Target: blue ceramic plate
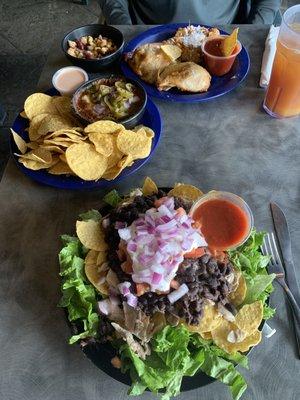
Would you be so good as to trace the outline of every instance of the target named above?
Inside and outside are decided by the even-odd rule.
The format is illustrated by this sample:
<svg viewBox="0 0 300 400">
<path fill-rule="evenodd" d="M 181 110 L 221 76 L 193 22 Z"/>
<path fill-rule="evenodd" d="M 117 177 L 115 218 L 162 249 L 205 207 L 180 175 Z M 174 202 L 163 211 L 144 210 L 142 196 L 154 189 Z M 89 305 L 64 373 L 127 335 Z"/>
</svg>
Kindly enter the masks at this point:
<svg viewBox="0 0 300 400">
<path fill-rule="evenodd" d="M 211 85 L 208 91 L 203 93 L 190 94 L 173 89 L 169 91 L 160 91 L 153 85 L 148 84 L 138 77 L 124 60 L 121 63 L 121 68 L 125 76 L 137 80 L 142 84 L 149 95 L 164 100 L 178 102 L 201 102 L 210 100 L 223 95 L 233 90 L 244 80 L 248 73 L 250 65 L 249 55 L 246 49 L 242 45 L 242 49 L 229 73 L 221 77 L 212 77 Z M 178 28 L 187 26 L 187 23 L 181 23 L 179 24 L 172 24 L 159 26 L 148 30 L 142 33 L 129 42 L 125 48 L 123 53 L 131 52 L 137 47 L 147 43 L 156 42 L 160 42 L 174 36 Z M 225 31 L 219 31 L 223 34 L 227 34 Z"/>
<path fill-rule="evenodd" d="M 127 167 L 116 179 L 109 181 L 102 179 L 98 181 L 85 181 L 76 176 L 56 175 L 51 175 L 45 170 L 41 170 L 35 171 L 28 169 L 18 162 L 18 157 L 14 156 L 14 153 L 19 153 L 11 135 L 10 143 L 11 153 L 16 163 L 23 173 L 32 179 L 40 183 L 62 189 L 80 189 L 105 188 L 118 182 L 137 171 L 140 168 L 150 159 L 159 142 L 162 128 L 162 122 L 158 109 L 152 101 L 148 99 L 143 117 L 139 123 L 149 127 L 155 132 L 155 135 L 152 142 L 152 147 L 150 155 L 144 159 L 136 160 L 131 167 Z M 24 140 L 28 141 L 28 135 L 25 130 L 28 126 L 28 120 L 19 115 L 14 122 L 12 129 L 20 135 Z M 57 95 L 58 93 L 55 89 L 51 89 L 46 93 L 50 95 Z"/>
</svg>

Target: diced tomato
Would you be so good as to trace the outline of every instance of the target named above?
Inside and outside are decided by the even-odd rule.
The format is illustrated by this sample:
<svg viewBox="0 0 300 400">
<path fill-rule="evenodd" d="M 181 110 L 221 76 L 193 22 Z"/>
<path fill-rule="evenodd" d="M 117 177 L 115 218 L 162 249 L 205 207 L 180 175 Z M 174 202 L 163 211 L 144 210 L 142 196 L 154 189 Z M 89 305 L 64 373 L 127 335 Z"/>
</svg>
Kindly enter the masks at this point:
<svg viewBox="0 0 300 400">
<path fill-rule="evenodd" d="M 201 224 L 200 221 L 194 221 L 192 225 L 193 228 L 196 229 L 200 229 L 201 228 Z"/>
<path fill-rule="evenodd" d="M 155 200 L 154 205 L 157 209 L 158 208 L 162 205 L 166 198 L 166 196 L 163 197 L 159 199 Z"/>
<path fill-rule="evenodd" d="M 116 368 L 120 369 L 122 365 L 122 363 L 119 357 L 117 356 L 113 357 L 111 360 L 111 364 Z"/>
<path fill-rule="evenodd" d="M 128 257 L 127 249 L 127 245 L 125 241 L 121 240 L 118 247 L 117 254 L 120 261 L 125 261 Z"/>
<path fill-rule="evenodd" d="M 147 292 L 149 288 L 149 285 L 146 283 L 136 283 L 136 292 L 137 296 L 140 296 Z"/>
<path fill-rule="evenodd" d="M 226 261 L 228 258 L 228 257 L 227 253 L 223 251 L 210 248 L 208 248 L 209 253 L 215 258 L 219 261 L 222 262 Z"/>
<path fill-rule="evenodd" d="M 176 213 L 177 215 L 181 216 L 186 214 L 186 212 L 183 207 L 178 207 L 180 208 L 176 209 Z"/>
<path fill-rule="evenodd" d="M 124 272 L 128 274 L 131 274 L 133 271 L 132 264 L 131 260 L 127 260 L 121 264 L 121 267 Z"/>
<path fill-rule="evenodd" d="M 204 255 L 205 253 L 205 248 L 203 247 L 198 247 L 200 248 L 196 248 L 189 252 L 184 254 L 184 258 L 198 258 Z"/>
<path fill-rule="evenodd" d="M 170 287 L 174 289 L 178 289 L 180 285 L 179 282 L 174 279 L 170 282 Z"/>
</svg>

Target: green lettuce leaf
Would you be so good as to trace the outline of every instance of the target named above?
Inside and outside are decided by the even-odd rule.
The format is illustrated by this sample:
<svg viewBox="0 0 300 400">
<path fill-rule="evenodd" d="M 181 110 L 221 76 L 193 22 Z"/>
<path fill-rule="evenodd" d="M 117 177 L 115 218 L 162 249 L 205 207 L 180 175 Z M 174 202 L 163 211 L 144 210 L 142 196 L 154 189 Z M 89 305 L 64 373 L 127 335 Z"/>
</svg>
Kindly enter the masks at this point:
<svg viewBox="0 0 300 400">
<path fill-rule="evenodd" d="M 204 356 L 204 361 L 200 368 L 204 372 L 208 375 L 222 382 L 228 386 L 231 392 L 233 400 L 239 400 L 247 387 L 247 383 L 241 374 L 237 371 L 232 363 L 216 355 L 209 351 L 205 351 Z"/>
<path fill-rule="evenodd" d="M 97 221 L 101 220 L 102 217 L 99 211 L 94 209 L 92 209 L 88 211 L 79 215 L 79 217 L 84 221 L 91 220 Z"/>
<path fill-rule="evenodd" d="M 257 274 L 256 276 L 252 277 L 251 278 L 247 276 L 245 277 L 247 286 L 247 291 L 246 296 L 244 300 L 244 304 L 248 304 L 252 303 L 258 299 L 265 291 L 270 285 L 275 278 L 277 276 L 274 274 Z"/>
<path fill-rule="evenodd" d="M 119 195 L 117 191 L 115 189 L 111 191 L 104 196 L 103 201 L 112 206 L 112 207 L 116 207 L 122 200 L 122 199 Z"/>
<path fill-rule="evenodd" d="M 202 339 L 199 335 L 190 333 L 185 326 L 181 325 L 176 327 L 171 326 L 167 326 L 155 335 L 150 342 L 152 350 L 152 354 L 143 361 L 132 351 L 128 345 L 121 346 L 121 354 L 123 371 L 130 371 L 131 378 L 133 383 L 129 393 L 133 395 L 142 394 L 147 387 L 156 394 L 159 390 L 164 389 L 161 399 L 167 400 L 179 393 L 183 376 L 192 376 L 200 369 L 208 375 L 220 380 L 229 386 L 234 400 L 238 400 L 246 388 L 247 384 L 242 376 L 234 367 L 238 363 L 247 367 L 247 357 L 238 353 L 230 355 L 217 347 L 210 341 Z"/>
<path fill-rule="evenodd" d="M 246 298 L 242 304 L 248 304 L 260 299 L 263 303 L 264 309 L 264 319 L 271 318 L 275 312 L 267 303 L 268 298 L 273 289 L 272 281 L 274 280 L 276 274 L 268 274 L 267 267 L 271 257 L 262 255 L 260 248 L 263 243 L 263 239 L 265 235 L 265 232 L 257 232 L 254 229 L 247 241 L 241 246 L 235 250 L 229 251 L 229 256 L 231 261 L 243 274 L 246 280 L 247 288 Z"/>
<path fill-rule="evenodd" d="M 83 332 L 70 338 L 69 343 L 72 344 L 81 339 L 88 337 L 95 337 L 97 334 L 97 329 L 99 321 L 99 315 L 95 312 L 96 298 L 96 293 L 92 285 L 89 284 L 85 276 L 84 269 L 84 259 L 86 251 L 80 242 L 78 238 L 65 235 L 63 235 L 62 239 L 64 246 L 59 253 L 60 273 L 62 280 L 62 284 L 61 288 L 62 292 L 62 297 L 59 303 L 59 307 L 66 307 L 68 311 L 68 320 L 80 322 L 83 326 Z"/>
</svg>

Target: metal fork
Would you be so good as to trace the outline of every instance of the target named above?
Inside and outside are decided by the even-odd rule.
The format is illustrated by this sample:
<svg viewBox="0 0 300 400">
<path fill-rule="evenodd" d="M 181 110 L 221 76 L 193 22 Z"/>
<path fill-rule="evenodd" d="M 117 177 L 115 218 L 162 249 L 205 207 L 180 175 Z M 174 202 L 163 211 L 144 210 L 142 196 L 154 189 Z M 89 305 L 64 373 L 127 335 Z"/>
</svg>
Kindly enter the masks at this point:
<svg viewBox="0 0 300 400">
<path fill-rule="evenodd" d="M 269 263 L 269 267 L 268 269 L 269 273 L 275 273 L 277 282 L 281 285 L 285 292 L 292 308 L 298 324 L 300 328 L 300 308 L 295 299 L 293 295 L 287 285 L 285 278 L 285 271 L 279 254 L 275 237 L 272 231 L 270 235 L 269 232 L 264 238 L 263 244 L 261 248 L 263 255 L 270 256 L 271 258 Z"/>
</svg>

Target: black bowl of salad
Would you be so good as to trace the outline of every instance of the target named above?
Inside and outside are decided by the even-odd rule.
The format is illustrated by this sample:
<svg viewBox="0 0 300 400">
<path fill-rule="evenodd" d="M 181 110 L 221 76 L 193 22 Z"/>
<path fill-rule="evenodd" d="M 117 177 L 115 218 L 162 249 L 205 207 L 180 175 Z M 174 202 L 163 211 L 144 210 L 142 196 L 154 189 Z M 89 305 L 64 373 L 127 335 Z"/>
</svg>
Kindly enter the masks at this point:
<svg viewBox="0 0 300 400">
<path fill-rule="evenodd" d="M 61 46 L 66 56 L 71 63 L 84 69 L 90 72 L 95 72 L 100 71 L 114 64 L 120 59 L 124 45 L 124 38 L 122 32 L 114 27 L 108 25 L 94 24 L 79 27 L 66 34 L 62 41 Z"/>
<path fill-rule="evenodd" d="M 130 129 L 137 125 L 143 116 L 147 101 L 147 94 L 142 85 L 135 80 L 119 76 L 107 75 L 89 81 L 79 87 L 73 96 L 72 101 L 73 109 L 77 117 L 81 119 L 83 123 L 92 123 L 101 120 L 111 120 L 123 124 L 125 128 Z"/>
<path fill-rule="evenodd" d="M 191 212 L 193 204 L 204 195 L 197 187 L 180 183 L 173 188 L 159 188 L 150 178 L 146 178 L 142 188 L 136 188 L 123 197 L 114 189 L 104 197 L 99 210 L 91 210 L 81 215 L 76 223 L 76 237 L 63 235 L 64 246 L 59 256 L 61 271 L 63 296 L 59 306 L 67 308 L 67 315 L 73 334 L 68 343 L 79 343 L 84 353 L 104 372 L 121 382 L 132 385 L 129 394 L 140 395 L 147 389 L 155 393 L 163 391 L 165 400 L 175 396 L 180 392 L 207 385 L 216 378 L 228 385 L 234 400 L 238 400 L 248 386 L 240 372 L 235 369 L 236 364 L 247 367 L 247 352 L 261 341 L 263 320 L 272 316 L 274 312 L 268 305 L 268 297 L 272 289 L 273 274 L 267 275 L 266 265 L 269 259 L 262 255 L 259 249 L 263 241 L 264 233 L 253 230 L 245 243 L 234 250 L 224 251 L 210 249 L 202 233 L 204 223 L 199 227 L 197 218 L 193 219 Z M 224 220 L 219 212 L 218 220 Z"/>
</svg>

